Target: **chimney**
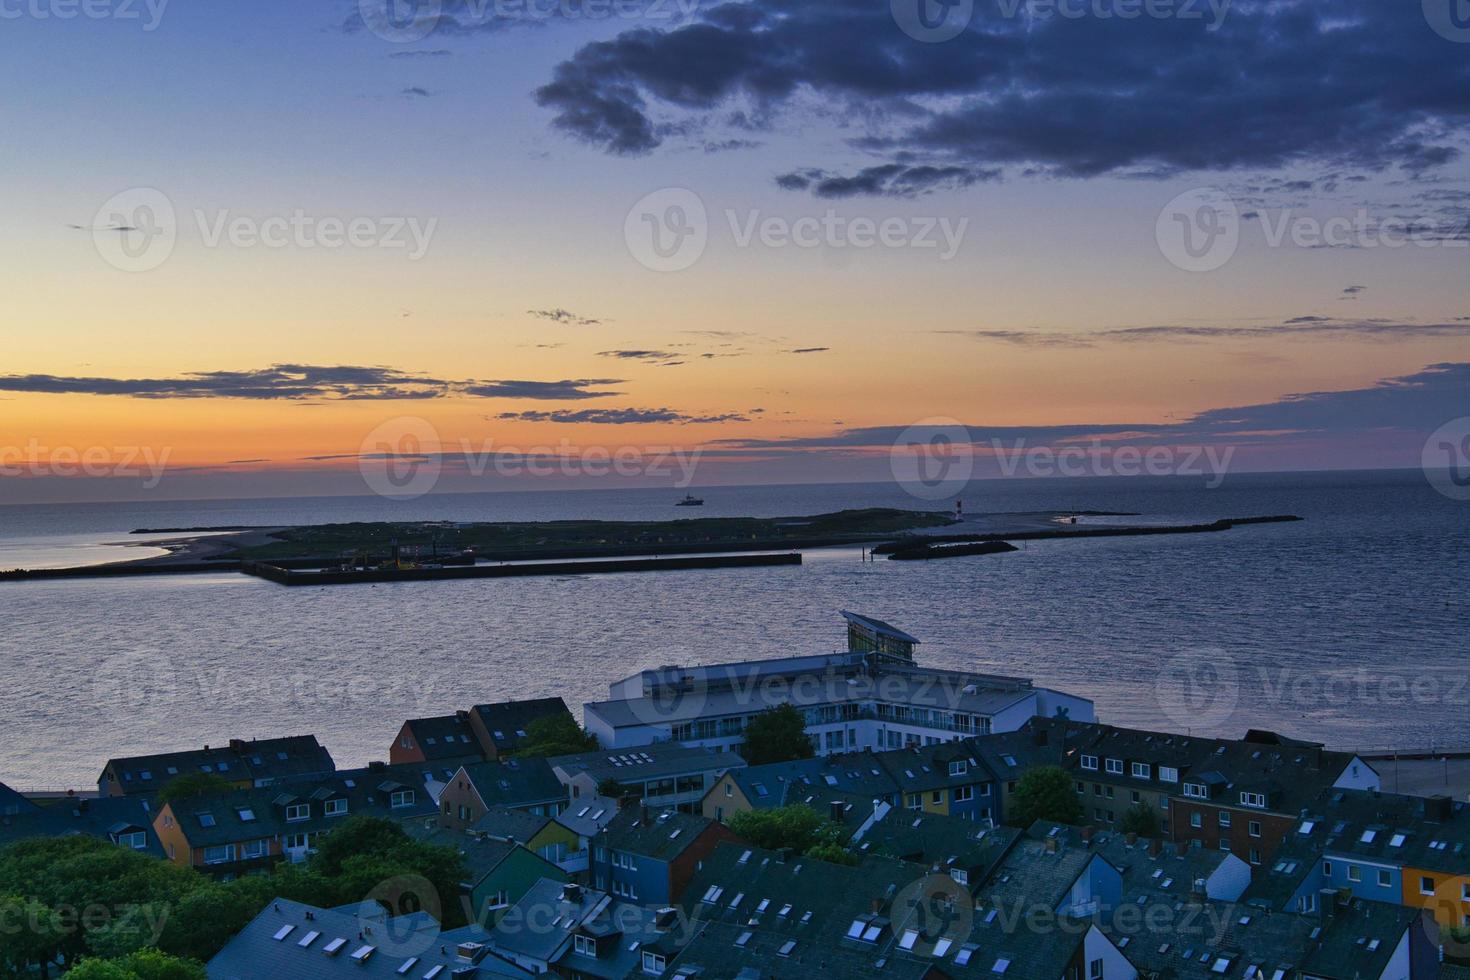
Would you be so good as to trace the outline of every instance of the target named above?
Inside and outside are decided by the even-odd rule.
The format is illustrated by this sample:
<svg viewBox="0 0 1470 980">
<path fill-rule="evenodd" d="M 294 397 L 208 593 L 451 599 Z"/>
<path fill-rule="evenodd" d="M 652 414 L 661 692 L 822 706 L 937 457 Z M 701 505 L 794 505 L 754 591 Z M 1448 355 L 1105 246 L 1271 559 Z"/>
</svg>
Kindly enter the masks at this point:
<svg viewBox="0 0 1470 980">
<path fill-rule="evenodd" d="M 1157 858 L 1161 855 L 1163 847 L 1163 843 L 1161 839 L 1155 838 L 1149 840 L 1147 847 L 1147 852 L 1149 856 Z"/>
<path fill-rule="evenodd" d="M 1448 823 L 1452 817 L 1454 810 L 1452 797 L 1445 795 L 1435 795 L 1427 799 L 1425 805 L 1425 815 L 1427 820 L 1438 823 Z"/>
<path fill-rule="evenodd" d="M 660 932 L 668 932 L 676 925 L 679 911 L 673 907 L 663 907 L 655 911 L 654 928 Z"/>
<path fill-rule="evenodd" d="M 1057 837 L 1049 837 L 1044 840 L 1045 852 L 1049 854 L 1054 854 L 1058 852 L 1059 848 Z"/>
<path fill-rule="evenodd" d="M 845 815 L 845 807 L 843 802 L 838 800 L 832 800 L 829 805 L 829 817 L 832 822 L 837 823 L 842 823 Z"/>
<path fill-rule="evenodd" d="M 1038 727 L 1033 734 L 1033 743 L 1038 746 L 1046 746 L 1049 741 L 1049 732 L 1044 728 Z"/>
<path fill-rule="evenodd" d="M 650 825 L 650 814 L 646 799 L 642 799 L 639 804 L 640 809 L 639 814 L 640 823 L 644 826 Z"/>
<path fill-rule="evenodd" d="M 566 902 L 579 905 L 582 901 L 583 895 L 581 886 L 574 883 L 564 883 L 562 890 L 562 900 Z"/>
<path fill-rule="evenodd" d="M 1187 854 L 1189 846 L 1189 841 L 1179 840 L 1174 842 L 1174 847 L 1176 856 L 1183 857 Z"/>
<path fill-rule="evenodd" d="M 1090 843 L 1092 840 L 1096 832 L 1096 828 L 1090 824 L 1081 828 L 1080 835 L 1082 840 L 1086 843 Z"/>
<path fill-rule="evenodd" d="M 238 754 L 244 753 L 246 747 L 244 741 L 240 739 L 229 739 L 229 746 L 230 750 Z"/>
<path fill-rule="evenodd" d="M 1193 882 L 1191 890 L 1191 897 L 1196 901 L 1202 904 L 1207 900 L 1206 881 L 1202 878 L 1195 878 Z"/>
</svg>

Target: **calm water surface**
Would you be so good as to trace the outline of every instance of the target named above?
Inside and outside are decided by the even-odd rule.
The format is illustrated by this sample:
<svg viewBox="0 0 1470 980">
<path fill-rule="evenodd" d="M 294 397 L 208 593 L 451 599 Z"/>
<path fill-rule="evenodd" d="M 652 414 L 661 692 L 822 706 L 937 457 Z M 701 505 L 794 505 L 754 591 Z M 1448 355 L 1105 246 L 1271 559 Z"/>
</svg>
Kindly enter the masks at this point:
<svg viewBox="0 0 1470 980">
<path fill-rule="evenodd" d="M 1217 490 L 1189 480 L 988 481 L 963 494 L 969 512 L 1082 508 L 1142 512 L 1152 519 L 1187 520 L 1274 513 L 1299 513 L 1306 522 L 1191 536 L 1034 543 L 1016 554 L 917 563 L 865 562 L 850 548 L 809 552 L 803 567 L 288 589 L 239 575 L 0 584 L 0 781 L 27 788 L 91 783 L 107 757 L 289 732 L 316 732 L 343 766 L 383 757 L 402 719 L 499 699 L 559 694 L 572 705 L 606 696 L 608 682 L 645 667 L 831 650 L 843 644 L 838 609 L 870 611 L 920 636 L 922 662 L 1014 674 L 1094 698 L 1105 721 L 1229 734 L 1263 726 L 1349 748 L 1470 745 L 1470 694 L 1465 684 L 1469 507 L 1438 496 L 1417 473 L 1232 476 Z M 0 568 L 53 542 L 79 550 L 105 547 L 131 528 L 389 519 L 675 518 L 673 491 L 631 490 L 442 496 L 404 503 L 365 498 L 0 508 Z M 917 506 L 892 484 L 708 489 L 702 516 L 812 513 L 855 506 Z"/>
</svg>

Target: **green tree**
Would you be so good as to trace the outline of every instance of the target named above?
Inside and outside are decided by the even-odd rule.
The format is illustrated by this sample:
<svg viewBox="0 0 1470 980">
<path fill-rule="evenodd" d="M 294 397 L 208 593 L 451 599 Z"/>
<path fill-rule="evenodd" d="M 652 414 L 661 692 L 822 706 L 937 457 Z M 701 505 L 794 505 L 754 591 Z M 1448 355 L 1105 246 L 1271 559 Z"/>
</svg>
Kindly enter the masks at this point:
<svg viewBox="0 0 1470 980">
<path fill-rule="evenodd" d="M 1016 826 L 1027 827 L 1038 820 L 1070 824 L 1081 823 L 1084 815 L 1076 794 L 1073 779 L 1058 766 L 1042 766 L 1027 771 L 1019 781 L 1012 800 L 1012 821 Z"/>
<path fill-rule="evenodd" d="M 598 740 L 578 724 L 568 712 L 536 718 L 526 726 L 526 738 L 515 753 L 515 757 L 539 757 L 574 754 L 597 750 L 599 746 Z"/>
<path fill-rule="evenodd" d="M 166 954 L 155 949 L 142 949 L 123 957 L 110 959 L 86 958 L 66 974 L 67 980 L 206 980 L 206 970 L 199 962 Z"/>
<path fill-rule="evenodd" d="M 399 823 L 379 818 L 354 815 L 322 839 L 300 882 L 314 904 L 333 906 L 358 902 L 373 897 L 391 903 L 419 902 L 430 908 L 447 928 L 464 924 L 464 911 L 459 898 L 459 885 L 467 875 L 459 849 L 410 839 Z M 389 911 L 396 914 L 415 909 L 396 906 Z"/>
<path fill-rule="evenodd" d="M 215 773 L 191 772 L 179 776 L 171 780 L 160 789 L 156 796 L 156 804 L 158 808 L 169 802 L 183 799 L 226 794 L 234 790 L 235 786 L 226 778 Z"/>
<path fill-rule="evenodd" d="M 826 820 L 814 809 L 804 804 L 793 804 L 788 806 L 737 813 L 728 822 L 733 833 L 759 847 L 770 850 L 788 849 L 817 859 L 844 864 L 857 864 L 857 859 L 846 850 L 847 830 L 839 824 Z"/>
<path fill-rule="evenodd" d="M 809 758 L 815 754 L 815 748 L 805 730 L 805 719 L 801 712 L 790 704 L 783 704 L 763 711 L 754 716 L 746 726 L 741 755 L 750 766 Z"/>
<path fill-rule="evenodd" d="M 1142 803 L 1131 806 L 1123 815 L 1120 824 L 1121 830 L 1125 833 L 1132 833 L 1145 838 L 1158 837 L 1160 830 L 1160 822 L 1152 806 Z"/>
</svg>

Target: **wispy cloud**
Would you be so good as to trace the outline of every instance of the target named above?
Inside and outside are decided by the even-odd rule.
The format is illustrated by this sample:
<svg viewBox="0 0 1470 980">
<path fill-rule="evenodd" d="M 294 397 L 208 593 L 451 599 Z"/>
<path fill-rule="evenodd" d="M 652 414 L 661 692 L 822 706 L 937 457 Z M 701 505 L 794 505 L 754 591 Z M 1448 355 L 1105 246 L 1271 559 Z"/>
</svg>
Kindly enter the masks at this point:
<svg viewBox="0 0 1470 980">
<path fill-rule="evenodd" d="M 1147 342 L 1188 342 L 1284 339 L 1357 339 L 1370 342 L 1428 338 L 1470 337 L 1470 327 L 1462 320 L 1422 323 L 1375 319 L 1342 319 L 1317 315 L 1303 315 L 1265 324 L 1219 325 L 1191 324 L 1161 324 L 1121 327 L 1092 331 L 1032 331 L 977 329 L 971 330 L 935 330 L 936 334 L 965 337 L 978 341 L 1032 348 L 1090 348 L 1106 342 L 1142 343 Z"/>
<path fill-rule="evenodd" d="M 731 422 L 750 422 L 749 416 L 741 413 L 728 413 L 712 415 L 691 415 L 667 408 L 642 409 L 638 408 L 615 408 L 609 409 L 561 410 L 542 411 L 534 410 L 500 413 L 496 419 L 536 422 L 550 422 L 574 424 L 704 424 Z"/>
<path fill-rule="evenodd" d="M 534 309 L 526 311 L 529 316 L 561 324 L 581 326 L 591 326 L 601 324 L 604 320 L 597 318 L 585 317 L 571 312 L 563 308 L 558 307 L 549 309 Z"/>
<path fill-rule="evenodd" d="M 623 360 L 638 361 L 672 366 L 684 363 L 683 358 L 688 355 L 667 351 L 650 349 L 616 349 L 597 352 L 599 356 Z"/>
</svg>

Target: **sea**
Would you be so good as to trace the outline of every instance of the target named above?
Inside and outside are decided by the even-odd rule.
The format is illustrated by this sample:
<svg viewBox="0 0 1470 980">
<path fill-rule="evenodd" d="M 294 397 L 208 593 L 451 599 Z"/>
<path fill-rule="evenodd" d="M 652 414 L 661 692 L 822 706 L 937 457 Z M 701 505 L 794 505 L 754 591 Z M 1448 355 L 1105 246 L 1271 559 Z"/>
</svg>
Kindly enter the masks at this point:
<svg viewBox="0 0 1470 980">
<path fill-rule="evenodd" d="M 919 562 L 866 561 L 859 547 L 814 549 L 793 567 L 290 588 L 233 573 L 118 579 L 0 582 L 0 781 L 27 790 L 88 786 L 108 758 L 290 733 L 316 733 L 342 767 L 384 759 L 402 721 L 498 700 L 558 695 L 574 708 L 608 696 L 608 684 L 645 668 L 833 651 L 846 643 L 841 609 L 883 618 L 920 638 L 920 663 L 1021 677 L 1093 700 L 1100 721 L 1232 737 L 1256 727 L 1363 751 L 1470 749 L 1470 663 L 1467 658 L 1470 504 L 1441 497 L 1416 470 L 1295 474 L 1232 474 L 1219 486 L 1184 477 L 977 480 L 958 494 L 968 514 L 1077 510 L 1131 512 L 1152 523 L 1294 513 L 1305 520 L 1205 534 L 1030 542 L 1015 553 Z M 409 501 L 362 497 L 0 506 L 0 568 L 113 561 L 158 552 L 136 529 L 397 520 L 497 521 L 799 515 L 862 507 L 952 509 L 953 501 L 919 502 L 894 483 L 697 488 L 707 504 L 697 513 L 672 508 L 682 489 L 600 489 L 432 495 Z"/>
</svg>

